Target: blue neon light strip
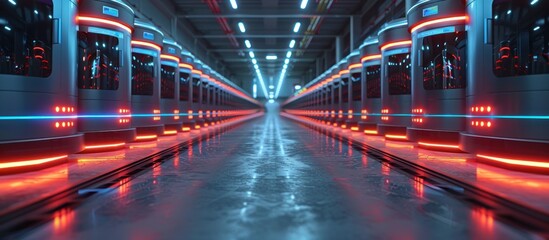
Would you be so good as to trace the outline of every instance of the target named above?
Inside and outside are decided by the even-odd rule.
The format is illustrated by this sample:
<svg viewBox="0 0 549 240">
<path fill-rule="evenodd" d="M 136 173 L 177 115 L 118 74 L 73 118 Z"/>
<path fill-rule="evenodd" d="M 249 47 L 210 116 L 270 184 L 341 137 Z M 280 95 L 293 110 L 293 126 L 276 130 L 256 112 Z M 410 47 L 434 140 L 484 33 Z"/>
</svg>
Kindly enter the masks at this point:
<svg viewBox="0 0 549 240">
<path fill-rule="evenodd" d="M 187 117 L 191 115 L 187 113 L 172 114 L 174 113 L 167 113 L 165 114 L 133 114 L 129 115 L 107 114 L 74 115 L 60 116 L 53 115 L 31 116 L 0 116 L 0 120 L 40 120 L 63 119 L 75 119 L 98 118 L 118 118 L 151 117 L 175 117 L 173 116 Z M 549 120 L 549 115 L 475 115 L 453 114 L 427 114 L 423 115 L 413 114 L 391 114 L 369 113 L 365 116 L 378 116 L 401 117 L 413 117 L 436 118 L 480 118 L 487 119 L 485 118 L 494 119 L 519 119 L 542 120 Z M 363 116 L 359 113 L 354 113 L 353 116 Z M 199 113 L 193 113 L 192 116 L 199 116 Z M 348 116 L 348 113 L 343 113 L 343 115 Z"/>
</svg>

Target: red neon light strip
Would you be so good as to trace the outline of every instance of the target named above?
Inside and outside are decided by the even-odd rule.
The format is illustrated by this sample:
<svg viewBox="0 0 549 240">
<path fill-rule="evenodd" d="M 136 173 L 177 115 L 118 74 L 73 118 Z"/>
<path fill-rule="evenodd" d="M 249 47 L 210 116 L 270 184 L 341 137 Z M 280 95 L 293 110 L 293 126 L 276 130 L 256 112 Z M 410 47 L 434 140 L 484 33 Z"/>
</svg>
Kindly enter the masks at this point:
<svg viewBox="0 0 549 240">
<path fill-rule="evenodd" d="M 480 158 L 499 162 L 513 165 L 522 166 L 532 167 L 545 168 L 549 168 L 549 163 L 547 162 L 540 162 L 527 160 L 515 159 L 504 158 L 492 156 L 477 154 L 476 156 Z"/>
<path fill-rule="evenodd" d="M 356 63 L 358 64 L 353 64 L 349 66 L 348 70 L 356 69 L 357 68 L 361 68 L 362 66 L 362 64 L 360 63 Z"/>
<path fill-rule="evenodd" d="M 176 130 L 173 130 L 169 131 L 164 131 L 164 134 L 167 135 L 173 135 L 177 134 L 177 131 Z"/>
<path fill-rule="evenodd" d="M 189 64 L 180 63 L 179 66 L 181 68 L 186 68 L 188 69 L 193 70 L 193 66 Z"/>
<path fill-rule="evenodd" d="M 161 59 L 165 59 L 172 60 L 179 63 L 180 59 L 177 57 L 169 55 L 163 54 L 161 54 Z"/>
<path fill-rule="evenodd" d="M 396 135 L 386 134 L 385 137 L 391 139 L 398 139 L 407 140 L 407 136 L 405 135 Z"/>
<path fill-rule="evenodd" d="M 119 147 L 125 145 L 125 143 L 123 142 L 121 143 L 109 144 L 99 145 L 85 146 L 85 150 L 92 149 L 110 148 Z"/>
<path fill-rule="evenodd" d="M 343 70 L 339 72 L 339 75 L 342 75 L 350 73 L 351 72 L 347 69 L 348 70 Z"/>
<path fill-rule="evenodd" d="M 381 48 L 382 51 L 386 50 L 388 48 L 400 46 L 412 45 L 412 41 L 410 40 L 406 40 L 404 41 L 394 42 L 383 45 Z"/>
<path fill-rule="evenodd" d="M 363 62 L 371 60 L 379 59 L 381 58 L 381 54 L 377 54 L 379 55 L 374 55 L 366 56 L 361 59 L 361 62 Z"/>
<path fill-rule="evenodd" d="M 430 143 L 422 142 L 418 142 L 418 145 L 429 147 L 444 148 L 455 149 L 459 149 L 459 146 L 457 145 L 441 144 Z"/>
<path fill-rule="evenodd" d="M 161 51 L 161 47 L 155 44 L 147 42 L 141 41 L 132 40 L 131 43 L 132 45 L 136 45 L 146 47 L 153 48 L 159 51 L 159 52 Z"/>
<path fill-rule="evenodd" d="M 115 21 L 99 18 L 93 17 L 77 16 L 76 19 L 77 23 L 78 21 L 93 22 L 100 23 L 109 25 L 121 28 L 131 34 L 132 33 L 132 29 L 129 27 L 121 23 Z"/>
<path fill-rule="evenodd" d="M 418 30 L 424 27 L 431 25 L 448 22 L 459 21 L 466 21 L 468 20 L 468 16 L 464 15 L 466 16 L 460 16 L 444 18 L 427 21 L 419 24 L 415 26 L 411 29 L 411 33 L 413 33 Z"/>
<path fill-rule="evenodd" d="M 366 134 L 373 135 L 377 135 L 378 133 L 378 131 L 374 130 L 365 130 L 364 133 Z"/>
<path fill-rule="evenodd" d="M 47 158 L 38 159 L 23 161 L 0 163 L 0 169 L 14 168 L 19 167 L 23 167 L 37 165 L 46 163 L 62 159 L 68 157 L 68 155 L 61 155 L 63 156 L 59 156 Z"/>
<path fill-rule="evenodd" d="M 138 136 L 137 135 L 136 140 L 142 140 L 153 139 L 157 138 L 157 135 L 146 135 L 142 136 Z"/>
</svg>

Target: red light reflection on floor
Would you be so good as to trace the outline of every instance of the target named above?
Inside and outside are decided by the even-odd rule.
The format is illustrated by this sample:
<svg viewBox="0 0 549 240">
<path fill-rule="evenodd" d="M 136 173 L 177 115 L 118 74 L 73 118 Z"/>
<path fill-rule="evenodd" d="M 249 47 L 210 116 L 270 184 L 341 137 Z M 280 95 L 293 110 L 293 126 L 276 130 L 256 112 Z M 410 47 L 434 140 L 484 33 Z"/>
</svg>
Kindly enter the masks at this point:
<svg viewBox="0 0 549 240">
<path fill-rule="evenodd" d="M 54 216 L 53 223 L 54 233 L 58 234 L 64 231 L 69 228 L 72 228 L 72 225 L 74 222 L 75 215 L 73 209 L 64 208 L 57 211 L 52 215 Z"/>
<path fill-rule="evenodd" d="M 348 156 L 351 156 L 349 157 L 353 156 L 353 152 L 352 141 L 349 140 L 348 143 Z"/>
<path fill-rule="evenodd" d="M 381 167 L 381 172 L 384 176 L 388 176 L 390 173 L 390 166 L 388 164 L 384 163 L 383 163 Z"/>
<path fill-rule="evenodd" d="M 493 212 L 485 208 L 479 207 L 472 209 L 471 214 L 472 221 L 474 225 L 478 228 L 479 232 L 479 237 L 482 236 L 481 238 L 486 239 L 493 239 L 494 221 L 494 216 Z"/>
<path fill-rule="evenodd" d="M 368 161 L 367 156 L 363 154 L 362 157 L 361 161 L 363 166 L 363 167 L 367 167 L 368 165 Z"/>
<path fill-rule="evenodd" d="M 118 182 L 118 192 L 121 198 L 122 197 L 126 197 L 129 191 L 130 187 L 130 178 L 128 177 L 123 179 Z"/>
<path fill-rule="evenodd" d="M 193 143 L 194 142 L 190 141 L 189 140 L 188 149 L 187 153 L 189 162 L 192 162 L 193 158 Z"/>
<path fill-rule="evenodd" d="M 422 198 L 424 197 L 424 179 L 420 177 L 414 177 L 413 179 L 413 183 L 414 189 L 418 197 Z"/>
<path fill-rule="evenodd" d="M 155 164 L 153 167 L 153 176 L 155 179 L 155 184 L 156 182 L 156 178 L 160 176 L 161 174 L 161 164 Z"/>
</svg>

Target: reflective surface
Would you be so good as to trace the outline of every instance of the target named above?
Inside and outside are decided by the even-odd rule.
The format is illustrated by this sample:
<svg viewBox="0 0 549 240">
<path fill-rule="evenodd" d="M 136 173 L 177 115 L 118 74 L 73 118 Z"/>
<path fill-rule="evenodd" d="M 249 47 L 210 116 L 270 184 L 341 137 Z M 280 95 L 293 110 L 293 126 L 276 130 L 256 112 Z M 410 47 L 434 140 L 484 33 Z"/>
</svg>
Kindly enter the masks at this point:
<svg viewBox="0 0 549 240">
<path fill-rule="evenodd" d="M 276 114 L 269 114 L 226 133 L 202 141 L 190 147 L 188 151 L 134 179 L 120 182 L 118 188 L 97 197 L 75 210 L 60 210 L 53 221 L 27 237 L 31 239 L 55 238 L 60 239 L 237 239 L 354 239 L 373 238 L 410 239 L 443 238 L 522 239 L 532 237 L 527 233 L 513 229 L 497 221 L 489 210 L 464 204 L 425 184 L 421 178 L 411 178 L 400 173 L 388 166 L 366 156 L 340 141 L 281 118 Z"/>
</svg>

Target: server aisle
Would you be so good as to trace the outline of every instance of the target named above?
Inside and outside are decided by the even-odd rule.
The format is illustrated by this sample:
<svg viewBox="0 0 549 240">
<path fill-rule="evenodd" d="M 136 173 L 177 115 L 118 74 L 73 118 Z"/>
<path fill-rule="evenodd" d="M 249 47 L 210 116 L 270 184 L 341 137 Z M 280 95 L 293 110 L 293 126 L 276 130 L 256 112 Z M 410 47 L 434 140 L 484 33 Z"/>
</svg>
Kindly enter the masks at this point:
<svg viewBox="0 0 549 240">
<path fill-rule="evenodd" d="M 494 218 L 489 210 L 457 200 L 445 192 L 407 175 L 360 152 L 347 143 L 302 126 L 272 111 L 267 114 L 225 133 L 192 144 L 188 150 L 157 166 L 134 179 L 126 181 L 117 188 L 100 193 L 76 209 L 63 211 L 50 222 L 26 235 L 29 239 L 198 239 L 376 239 L 382 238 L 395 239 L 413 238 L 422 239 L 478 238 L 487 239 L 521 239 L 533 237 L 527 232 L 507 225 Z"/>
</svg>

